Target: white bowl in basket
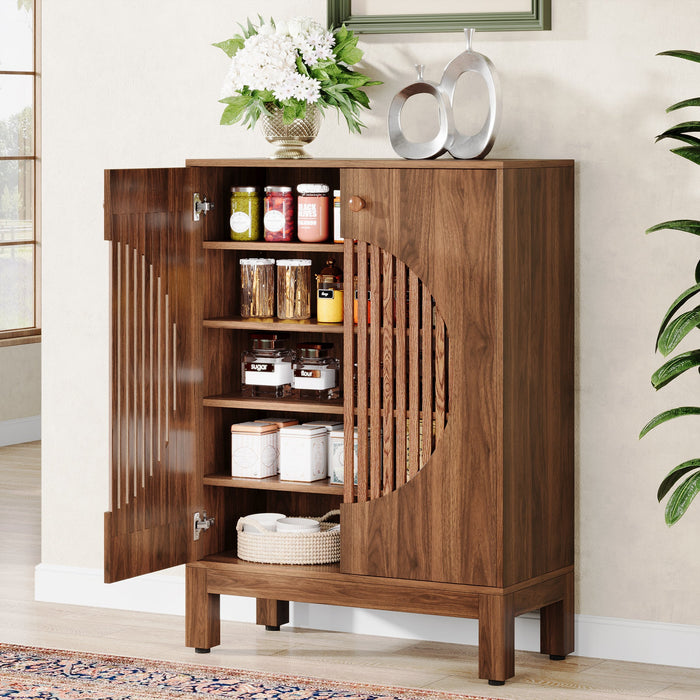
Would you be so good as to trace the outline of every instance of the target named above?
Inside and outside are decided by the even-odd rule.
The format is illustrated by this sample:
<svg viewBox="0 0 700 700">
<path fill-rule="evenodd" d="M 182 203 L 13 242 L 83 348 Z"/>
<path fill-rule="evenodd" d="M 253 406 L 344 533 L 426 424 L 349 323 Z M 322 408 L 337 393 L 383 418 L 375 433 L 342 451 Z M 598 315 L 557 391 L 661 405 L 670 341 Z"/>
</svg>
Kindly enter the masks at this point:
<svg viewBox="0 0 700 700">
<path fill-rule="evenodd" d="M 276 532 L 320 532 L 320 525 L 319 521 L 307 518 L 289 517 L 285 517 L 276 521 Z"/>
<path fill-rule="evenodd" d="M 274 532 L 278 520 L 285 518 L 285 515 L 280 513 L 257 513 L 243 517 L 243 529 L 247 532 L 258 532 L 259 528 L 255 526 L 256 524 L 265 530 Z"/>
</svg>

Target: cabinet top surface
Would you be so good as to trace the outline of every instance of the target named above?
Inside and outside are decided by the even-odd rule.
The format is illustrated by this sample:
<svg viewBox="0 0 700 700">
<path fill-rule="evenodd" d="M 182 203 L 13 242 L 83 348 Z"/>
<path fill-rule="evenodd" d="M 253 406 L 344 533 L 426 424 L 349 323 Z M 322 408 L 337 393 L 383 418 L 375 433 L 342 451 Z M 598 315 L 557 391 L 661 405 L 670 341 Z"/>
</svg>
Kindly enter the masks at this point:
<svg viewBox="0 0 700 700">
<path fill-rule="evenodd" d="M 375 168 L 382 169 L 391 168 L 440 169 L 508 169 L 554 167 L 573 167 L 574 160 L 528 160 L 524 159 L 502 160 L 493 159 L 473 160 L 440 159 L 432 160 L 376 159 L 229 159 L 203 158 L 205 159 L 186 159 L 186 167 L 254 167 L 277 168 Z"/>
</svg>

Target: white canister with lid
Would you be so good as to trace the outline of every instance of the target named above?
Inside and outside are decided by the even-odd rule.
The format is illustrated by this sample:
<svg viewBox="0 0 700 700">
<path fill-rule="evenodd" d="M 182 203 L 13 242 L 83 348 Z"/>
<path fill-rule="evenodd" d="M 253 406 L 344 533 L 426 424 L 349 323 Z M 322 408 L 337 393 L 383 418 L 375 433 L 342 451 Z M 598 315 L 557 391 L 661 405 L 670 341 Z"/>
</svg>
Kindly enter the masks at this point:
<svg viewBox="0 0 700 700">
<path fill-rule="evenodd" d="M 329 459 L 328 469 L 331 484 L 344 484 L 345 445 L 344 440 L 345 436 L 344 429 L 339 430 L 332 430 L 329 435 L 328 459 Z M 353 433 L 354 473 L 354 484 L 357 485 L 358 461 L 358 428 L 354 427 Z"/>
<path fill-rule="evenodd" d="M 248 422 L 231 425 L 231 443 L 232 465 L 231 472 L 233 477 L 264 478 L 277 474 L 279 457 L 279 431 L 278 426 L 271 424 Z"/>
<path fill-rule="evenodd" d="M 322 426 L 295 425 L 283 428 L 279 431 L 280 439 L 280 480 L 309 482 L 327 478 L 327 429 Z"/>
</svg>

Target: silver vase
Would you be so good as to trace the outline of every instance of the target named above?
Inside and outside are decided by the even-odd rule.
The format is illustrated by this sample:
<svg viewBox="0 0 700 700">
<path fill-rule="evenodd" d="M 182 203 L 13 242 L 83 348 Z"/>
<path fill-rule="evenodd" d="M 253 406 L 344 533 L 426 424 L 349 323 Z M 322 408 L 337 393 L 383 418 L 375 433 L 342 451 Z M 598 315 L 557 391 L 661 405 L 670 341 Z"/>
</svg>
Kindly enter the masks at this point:
<svg viewBox="0 0 700 700">
<path fill-rule="evenodd" d="M 313 141 L 318 134 L 321 123 L 321 112 L 314 104 L 308 104 L 305 117 L 294 119 L 291 123 L 285 124 L 283 118 L 283 109 L 278 107 L 268 108 L 272 116 L 262 115 L 260 120 L 263 133 L 267 141 L 278 148 L 270 158 L 285 158 L 290 159 L 309 158 L 303 147 Z"/>
</svg>

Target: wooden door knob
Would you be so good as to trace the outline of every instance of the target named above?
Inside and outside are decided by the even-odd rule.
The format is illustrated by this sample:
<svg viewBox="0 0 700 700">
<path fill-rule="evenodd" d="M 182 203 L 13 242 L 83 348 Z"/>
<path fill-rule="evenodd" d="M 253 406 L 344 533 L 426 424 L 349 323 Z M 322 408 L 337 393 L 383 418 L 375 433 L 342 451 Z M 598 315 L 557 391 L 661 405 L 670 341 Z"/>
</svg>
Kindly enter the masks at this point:
<svg viewBox="0 0 700 700">
<path fill-rule="evenodd" d="M 359 196 L 354 195 L 349 198 L 348 205 L 351 211 L 357 212 L 365 207 L 365 201 Z"/>
</svg>

